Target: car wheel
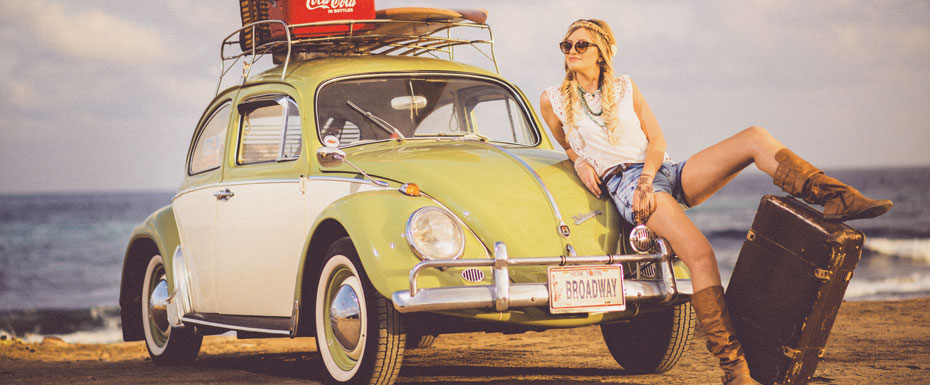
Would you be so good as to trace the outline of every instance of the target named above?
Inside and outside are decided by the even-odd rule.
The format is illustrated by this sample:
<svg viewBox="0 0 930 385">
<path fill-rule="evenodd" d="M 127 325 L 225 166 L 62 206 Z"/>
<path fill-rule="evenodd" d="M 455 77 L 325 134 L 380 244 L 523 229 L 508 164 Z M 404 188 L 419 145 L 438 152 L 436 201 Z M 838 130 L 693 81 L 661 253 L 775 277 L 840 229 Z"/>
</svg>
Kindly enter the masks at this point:
<svg viewBox="0 0 930 385">
<path fill-rule="evenodd" d="M 431 347 L 434 343 L 438 335 L 434 334 L 428 334 L 422 335 L 413 333 L 408 331 L 407 335 L 406 344 L 406 349 L 416 349 L 427 348 Z"/>
<path fill-rule="evenodd" d="M 694 333 L 694 315 L 689 301 L 670 309 L 640 315 L 625 323 L 602 324 L 601 328 L 603 337 L 608 348 L 617 363 L 631 374 L 661 373 L 673 368 L 686 350 Z"/>
<path fill-rule="evenodd" d="M 400 315 L 388 300 L 377 293 L 365 274 L 351 240 L 347 237 L 339 240 L 330 247 L 319 277 L 315 304 L 316 338 L 318 350 L 322 357 L 330 382 L 339 383 L 388 385 L 395 381 L 400 370 L 404 352 L 405 336 Z"/>
<path fill-rule="evenodd" d="M 166 273 L 161 255 L 155 255 L 149 261 L 146 270 L 142 287 L 142 323 L 147 349 L 154 363 L 171 365 L 186 364 L 193 362 L 198 354 L 202 343 L 202 336 L 195 335 L 192 328 L 173 328 L 169 323 L 167 315 L 167 306 L 169 294 Z"/>
</svg>

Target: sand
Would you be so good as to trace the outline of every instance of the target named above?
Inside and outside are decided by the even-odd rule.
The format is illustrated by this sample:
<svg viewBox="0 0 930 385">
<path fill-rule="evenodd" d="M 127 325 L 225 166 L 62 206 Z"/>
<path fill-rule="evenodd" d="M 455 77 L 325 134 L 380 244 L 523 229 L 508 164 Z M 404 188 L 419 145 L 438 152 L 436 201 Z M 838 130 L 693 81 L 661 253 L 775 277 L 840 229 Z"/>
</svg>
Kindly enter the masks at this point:
<svg viewBox="0 0 930 385">
<path fill-rule="evenodd" d="M 597 326 L 513 335 L 474 333 L 440 336 L 432 348 L 408 350 L 397 384 L 498 384 L 511 383 L 534 384 L 698 384 L 719 383 L 720 372 L 704 346 L 704 338 L 700 330 L 684 357 L 674 369 L 660 375 L 627 375 L 615 363 L 603 343 Z M 183 367 L 160 367 L 150 363 L 143 342 L 96 345 L 69 344 L 56 339 L 48 339 L 42 343 L 28 344 L 17 341 L 0 341 L 0 384 L 91 383 L 116 384 L 215 383 L 319 383 L 323 369 L 312 338 L 239 340 L 225 336 L 206 337 L 197 363 Z M 928 384 L 930 378 L 930 298 L 900 301 L 876 302 L 847 302 L 842 306 L 823 358 L 812 382 L 816 384 Z"/>
</svg>

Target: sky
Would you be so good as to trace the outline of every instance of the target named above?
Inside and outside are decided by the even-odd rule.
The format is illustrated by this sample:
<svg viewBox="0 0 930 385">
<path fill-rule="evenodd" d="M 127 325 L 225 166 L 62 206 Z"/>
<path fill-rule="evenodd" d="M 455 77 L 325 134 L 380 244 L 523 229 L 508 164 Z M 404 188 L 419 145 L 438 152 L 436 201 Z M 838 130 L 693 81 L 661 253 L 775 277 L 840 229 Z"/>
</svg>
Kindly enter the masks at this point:
<svg viewBox="0 0 930 385">
<path fill-rule="evenodd" d="M 930 2 L 921 0 L 889 1 L 683 1 L 545 0 L 521 1 L 492 0 L 426 1 L 375 0 L 377 8 L 408 6 L 488 9 L 502 75 L 522 89 L 536 110 L 542 89 L 560 82 L 565 73 L 557 46 L 571 22 L 580 18 L 602 18 L 612 26 L 618 42 L 617 73 L 629 74 L 641 89 L 663 129 L 673 159 L 682 159 L 753 124 L 766 128 L 790 148 L 824 169 L 930 166 Z M 1 0 L 0 9 L 0 89 L 0 193 L 175 190 L 183 177 L 185 152 L 198 119 L 213 96 L 220 69 L 219 42 L 241 25 L 237 1 Z"/>
</svg>

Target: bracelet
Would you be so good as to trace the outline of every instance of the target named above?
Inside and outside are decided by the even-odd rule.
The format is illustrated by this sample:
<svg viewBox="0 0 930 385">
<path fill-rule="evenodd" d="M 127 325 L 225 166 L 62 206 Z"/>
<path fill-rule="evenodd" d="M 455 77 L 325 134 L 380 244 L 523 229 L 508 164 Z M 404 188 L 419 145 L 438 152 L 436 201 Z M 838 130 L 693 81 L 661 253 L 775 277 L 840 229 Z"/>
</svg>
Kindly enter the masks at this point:
<svg viewBox="0 0 930 385">
<path fill-rule="evenodd" d="M 589 164 L 585 159 L 579 156 L 575 159 L 574 163 L 574 167 L 576 171 L 577 173 L 583 165 Z"/>
</svg>

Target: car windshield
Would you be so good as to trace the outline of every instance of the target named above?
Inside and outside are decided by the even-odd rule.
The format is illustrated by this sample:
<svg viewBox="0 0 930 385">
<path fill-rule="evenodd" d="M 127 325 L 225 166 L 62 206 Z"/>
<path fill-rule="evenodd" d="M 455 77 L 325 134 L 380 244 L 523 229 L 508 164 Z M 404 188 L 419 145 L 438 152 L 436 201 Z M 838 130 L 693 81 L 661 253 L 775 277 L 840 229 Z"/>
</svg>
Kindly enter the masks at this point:
<svg viewBox="0 0 930 385">
<path fill-rule="evenodd" d="M 400 138 L 479 138 L 506 144 L 535 145 L 538 141 L 537 133 L 528 116 L 526 108 L 510 89 L 498 83 L 477 78 L 429 75 L 430 76 L 393 76 L 356 78 L 338 81 L 326 85 L 320 90 L 317 100 L 317 127 L 321 139 L 331 136 L 336 138 L 340 146 Z"/>
</svg>

